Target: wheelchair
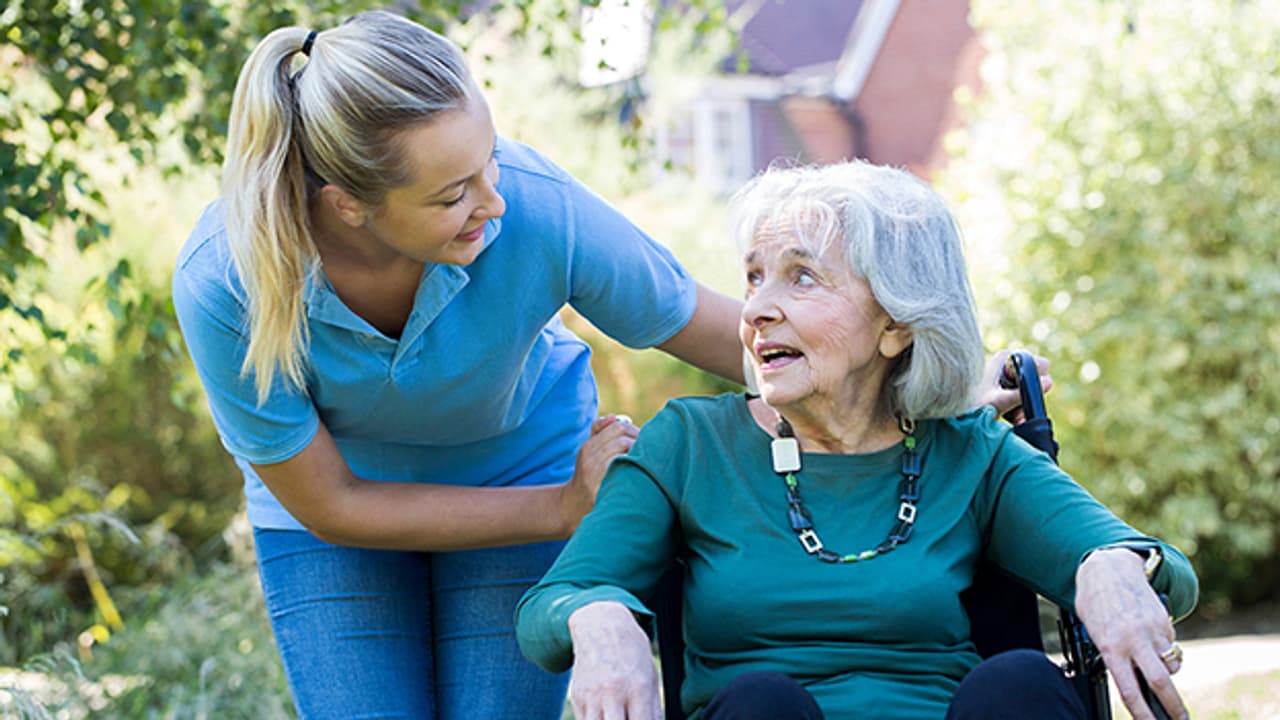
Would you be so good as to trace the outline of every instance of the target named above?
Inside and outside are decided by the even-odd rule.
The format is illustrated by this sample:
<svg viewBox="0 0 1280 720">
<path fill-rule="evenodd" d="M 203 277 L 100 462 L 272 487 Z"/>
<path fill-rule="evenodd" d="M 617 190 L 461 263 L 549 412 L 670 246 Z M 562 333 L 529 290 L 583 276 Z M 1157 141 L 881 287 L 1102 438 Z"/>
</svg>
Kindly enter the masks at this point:
<svg viewBox="0 0 1280 720">
<path fill-rule="evenodd" d="M 980 656 L 985 659 L 1005 651 L 1019 649 L 1045 650 L 1041 634 L 1038 596 L 1030 589 L 993 567 L 978 568 L 972 587 L 960 595 L 971 622 L 971 637 Z M 664 576 L 647 604 L 655 616 L 653 632 L 660 660 L 665 720 L 686 720 L 679 699 L 684 677 L 684 648 L 682 615 L 683 565 L 677 562 Z M 1112 720 L 1106 668 L 1100 654 L 1090 641 L 1083 625 L 1070 609 L 1062 607 L 1058 623 L 1064 658 L 1063 671 L 1081 697 L 1091 720 Z M 1014 432 L 1056 461 L 1058 449 L 1047 414 L 1033 357 L 1027 352 L 1014 352 L 1006 365 L 1002 386 L 1019 388 L 1025 420 L 1014 427 Z M 1158 720 L 1168 717 L 1151 692 L 1143 685 L 1144 695 Z"/>
</svg>

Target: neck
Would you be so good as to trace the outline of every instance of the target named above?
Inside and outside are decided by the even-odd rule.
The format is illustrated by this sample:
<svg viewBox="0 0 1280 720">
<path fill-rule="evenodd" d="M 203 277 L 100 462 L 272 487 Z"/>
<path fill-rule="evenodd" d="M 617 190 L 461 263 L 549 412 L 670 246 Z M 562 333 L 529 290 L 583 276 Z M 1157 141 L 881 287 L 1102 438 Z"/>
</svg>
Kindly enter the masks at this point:
<svg viewBox="0 0 1280 720">
<path fill-rule="evenodd" d="M 881 415 L 875 417 L 855 415 L 843 420 L 823 422 L 802 414 L 795 416 L 787 413 L 786 418 L 790 422 L 801 447 L 808 451 L 836 454 L 863 454 L 885 449 L 900 441 L 904 437 L 895 418 Z"/>
<path fill-rule="evenodd" d="M 779 417 L 786 417 L 803 451 L 834 454 L 863 454 L 885 449 L 902 440 L 904 435 L 899 428 L 897 419 L 882 410 L 869 413 L 866 409 L 852 408 L 840 413 L 816 413 L 804 408 L 791 408 L 775 409 L 760 399 L 758 409 L 753 409 L 757 422 L 771 433 L 775 433 Z"/>
<path fill-rule="evenodd" d="M 364 227 L 354 227 L 342 221 L 335 211 L 317 193 L 310 202 L 310 220 L 313 239 L 322 261 L 329 270 L 339 268 L 363 272 L 375 272 L 393 269 L 408 262 L 421 266 L 415 261 L 410 261 L 401 254 L 381 243 Z"/>
</svg>

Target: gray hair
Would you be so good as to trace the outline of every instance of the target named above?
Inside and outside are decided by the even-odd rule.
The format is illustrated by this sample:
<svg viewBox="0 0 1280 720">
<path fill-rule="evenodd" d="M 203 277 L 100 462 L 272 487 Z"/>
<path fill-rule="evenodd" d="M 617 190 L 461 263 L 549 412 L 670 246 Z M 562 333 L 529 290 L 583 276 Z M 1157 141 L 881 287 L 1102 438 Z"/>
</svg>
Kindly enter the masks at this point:
<svg viewBox="0 0 1280 720">
<path fill-rule="evenodd" d="M 814 254 L 821 254 L 833 243 L 840 243 L 849 270 L 867 281 L 876 300 L 894 321 L 911 329 L 913 344 L 898 360 L 887 381 L 884 399 L 893 415 L 914 419 L 952 416 L 968 408 L 983 365 L 983 351 L 972 293 L 965 266 L 960 229 L 942 198 L 922 181 L 902 170 L 855 161 L 832 165 L 768 169 L 736 193 L 729 206 L 733 234 L 743 252 L 756 242 L 758 233 L 784 223 Z"/>
<path fill-rule="evenodd" d="M 356 16 L 339 26 L 313 35 L 304 27 L 285 27 L 268 34 L 251 54 L 238 78 L 229 125 L 222 184 L 229 247 L 246 294 L 249 341 L 241 372 L 254 373 L 260 403 L 266 398 L 277 370 L 293 388 L 304 385 L 307 336 L 303 290 L 320 257 L 311 237 L 307 202 L 309 194 L 330 183 L 369 206 L 380 206 L 390 189 L 412 181 L 401 139 L 403 131 L 432 121 L 441 113 L 465 107 L 475 90 L 460 50 L 448 40 L 422 26 L 386 11 L 371 11 Z M 308 56 L 301 70 L 293 70 L 300 53 Z"/>
</svg>

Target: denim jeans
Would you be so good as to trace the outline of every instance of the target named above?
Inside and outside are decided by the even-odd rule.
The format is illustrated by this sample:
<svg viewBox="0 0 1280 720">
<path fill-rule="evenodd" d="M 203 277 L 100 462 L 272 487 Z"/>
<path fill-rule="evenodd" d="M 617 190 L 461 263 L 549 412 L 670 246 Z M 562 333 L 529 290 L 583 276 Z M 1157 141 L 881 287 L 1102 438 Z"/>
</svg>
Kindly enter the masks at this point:
<svg viewBox="0 0 1280 720">
<path fill-rule="evenodd" d="M 553 676 L 524 659 L 514 638 L 513 611 L 520 596 L 545 572 L 563 545 L 559 542 L 445 553 L 372 550 L 335 546 L 302 531 L 254 529 L 260 577 L 273 630 L 298 713 L 303 720 L 398 718 L 418 720 L 443 720 L 523 718 L 557 720 L 563 711 L 568 673 Z"/>
</svg>

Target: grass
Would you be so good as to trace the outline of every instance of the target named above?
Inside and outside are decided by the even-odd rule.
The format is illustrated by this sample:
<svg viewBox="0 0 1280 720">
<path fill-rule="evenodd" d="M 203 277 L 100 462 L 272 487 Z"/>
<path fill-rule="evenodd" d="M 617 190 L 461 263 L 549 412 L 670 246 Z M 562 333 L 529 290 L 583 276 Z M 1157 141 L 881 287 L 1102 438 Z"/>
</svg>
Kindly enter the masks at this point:
<svg viewBox="0 0 1280 720">
<path fill-rule="evenodd" d="M 1188 692 L 1184 698 L 1193 716 L 1199 720 L 1280 720 L 1280 670 L 1239 676 L 1222 685 L 1207 688 L 1194 692 Z"/>
</svg>

